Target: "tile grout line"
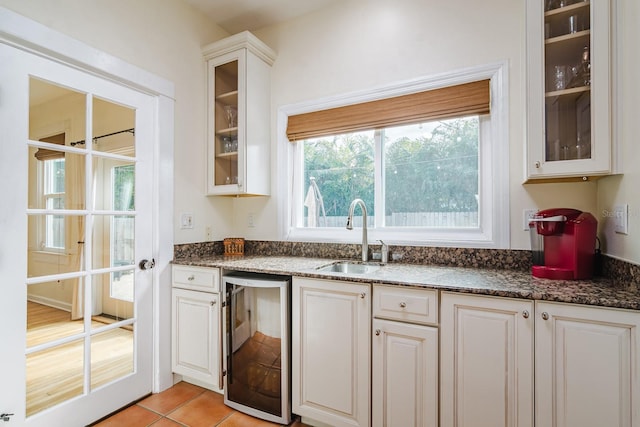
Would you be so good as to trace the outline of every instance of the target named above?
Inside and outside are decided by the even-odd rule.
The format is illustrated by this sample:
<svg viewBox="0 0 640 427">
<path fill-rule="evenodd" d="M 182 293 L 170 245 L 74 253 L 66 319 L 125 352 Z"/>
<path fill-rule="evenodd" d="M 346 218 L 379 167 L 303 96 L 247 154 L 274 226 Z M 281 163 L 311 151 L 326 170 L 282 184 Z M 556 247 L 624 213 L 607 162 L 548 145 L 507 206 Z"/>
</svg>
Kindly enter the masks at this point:
<svg viewBox="0 0 640 427">
<path fill-rule="evenodd" d="M 185 405 L 189 403 L 206 392 L 208 390 L 203 388 L 202 391 L 193 397 L 185 401 L 181 404 L 172 409 L 165 414 L 159 412 L 153 409 L 147 407 L 140 404 L 140 401 L 134 405 L 141 407 L 143 409 L 147 410 L 160 416 L 161 418 L 153 422 L 155 423 L 161 419 L 166 418 L 179 424 L 187 427 L 189 427 L 185 425 L 168 417 L 169 415 Z"/>
</svg>

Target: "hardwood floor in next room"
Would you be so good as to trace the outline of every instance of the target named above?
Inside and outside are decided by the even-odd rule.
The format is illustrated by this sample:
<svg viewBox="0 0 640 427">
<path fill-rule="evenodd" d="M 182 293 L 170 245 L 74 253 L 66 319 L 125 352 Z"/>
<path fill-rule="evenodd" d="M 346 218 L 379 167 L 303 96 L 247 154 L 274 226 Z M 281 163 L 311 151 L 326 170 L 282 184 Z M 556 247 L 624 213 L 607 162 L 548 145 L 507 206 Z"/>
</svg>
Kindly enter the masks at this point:
<svg viewBox="0 0 640 427">
<path fill-rule="evenodd" d="M 181 382 L 160 393 L 152 395 L 118 412 L 103 420 L 92 425 L 96 427 L 195 427 L 277 427 L 277 424 L 254 418 L 230 408 L 224 404 L 222 395 L 185 382 Z M 290 427 L 309 427 L 299 421 L 293 421 Z"/>
</svg>

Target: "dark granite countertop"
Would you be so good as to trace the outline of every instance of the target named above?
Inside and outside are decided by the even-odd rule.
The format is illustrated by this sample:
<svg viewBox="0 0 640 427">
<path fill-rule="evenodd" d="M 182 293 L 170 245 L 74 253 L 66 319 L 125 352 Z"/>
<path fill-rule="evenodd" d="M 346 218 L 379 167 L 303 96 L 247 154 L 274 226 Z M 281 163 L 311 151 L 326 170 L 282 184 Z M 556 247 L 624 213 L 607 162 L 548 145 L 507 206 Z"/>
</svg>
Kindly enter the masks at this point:
<svg viewBox="0 0 640 427">
<path fill-rule="evenodd" d="M 350 274 L 318 271 L 317 268 L 338 261 L 334 259 L 285 256 L 249 256 L 237 257 L 209 256 L 200 258 L 179 258 L 174 260 L 173 264 L 207 267 L 214 267 L 230 270 L 264 273 L 381 284 L 420 287 L 484 295 L 573 303 L 609 307 L 640 310 L 640 290 L 634 285 L 627 286 L 615 283 L 611 280 L 597 278 L 593 280 L 569 281 L 541 279 L 533 278 L 529 272 L 513 270 L 449 267 L 444 266 L 390 263 L 375 271 L 365 274 Z"/>
</svg>

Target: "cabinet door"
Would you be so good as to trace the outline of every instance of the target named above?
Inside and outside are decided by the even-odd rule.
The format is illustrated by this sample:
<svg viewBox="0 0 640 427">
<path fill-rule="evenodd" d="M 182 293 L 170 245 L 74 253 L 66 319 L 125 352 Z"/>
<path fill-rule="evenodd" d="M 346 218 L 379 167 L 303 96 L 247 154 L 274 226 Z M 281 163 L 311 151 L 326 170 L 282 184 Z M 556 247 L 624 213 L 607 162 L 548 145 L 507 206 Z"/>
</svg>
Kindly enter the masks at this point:
<svg viewBox="0 0 640 427">
<path fill-rule="evenodd" d="M 369 284 L 307 279 L 294 277 L 292 295 L 292 400 L 294 413 L 335 427 L 368 426 L 370 410 L 370 331 L 371 293 Z"/>
<path fill-rule="evenodd" d="M 438 427 L 438 328 L 377 319 L 373 319 L 372 354 L 372 376 L 373 388 L 372 395 L 373 427 L 411 426 L 418 427 Z"/>
<path fill-rule="evenodd" d="M 220 335 L 219 328 L 220 324 L 219 297 L 218 293 L 209 293 L 173 288 L 172 293 L 173 306 L 172 337 L 172 363 L 173 371 L 191 379 L 197 384 L 219 392 L 219 381 Z"/>
<path fill-rule="evenodd" d="M 533 301 L 443 293 L 441 307 L 441 425 L 455 427 L 527 427 L 533 425 L 533 316 Z"/>
<path fill-rule="evenodd" d="M 213 43 L 202 48 L 208 67 L 208 166 L 207 195 L 269 195 L 270 187 L 271 117 L 270 70 L 276 55 L 274 51 L 250 33 L 245 31 Z"/>
<path fill-rule="evenodd" d="M 607 174 L 615 171 L 611 130 L 611 98 L 610 52 L 611 4 L 610 0 L 592 1 L 564 1 L 532 0 L 527 2 L 527 70 L 528 74 L 527 151 L 527 175 L 528 179 L 576 177 Z"/>
<path fill-rule="evenodd" d="M 242 192 L 242 184 L 244 180 L 244 154 L 246 105 L 244 101 L 246 100 L 246 49 L 239 49 L 208 61 L 209 96 L 208 103 L 208 137 L 209 141 L 208 178 L 207 190 L 209 194 L 237 194 Z"/>
<path fill-rule="evenodd" d="M 574 305 L 536 302 L 536 418 L 538 426 L 570 427 L 574 426 L 587 427 L 616 426 L 627 427 L 640 425 L 638 413 L 640 407 L 638 374 L 640 366 L 638 359 L 640 348 L 640 313 L 636 312 Z"/>
</svg>

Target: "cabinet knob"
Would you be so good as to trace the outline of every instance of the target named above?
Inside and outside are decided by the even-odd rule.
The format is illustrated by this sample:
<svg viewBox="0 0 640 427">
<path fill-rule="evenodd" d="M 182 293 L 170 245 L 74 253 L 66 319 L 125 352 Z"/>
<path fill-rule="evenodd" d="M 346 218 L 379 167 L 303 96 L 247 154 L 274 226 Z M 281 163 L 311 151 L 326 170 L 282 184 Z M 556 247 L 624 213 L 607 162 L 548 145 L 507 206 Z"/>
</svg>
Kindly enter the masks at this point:
<svg viewBox="0 0 640 427">
<path fill-rule="evenodd" d="M 380 329 L 376 329 L 375 331 L 375 335 L 378 336 L 380 336 L 381 332 L 381 331 Z"/>
<path fill-rule="evenodd" d="M 539 168 L 541 167 L 541 163 L 538 161 L 536 161 L 535 164 L 535 168 Z"/>
<path fill-rule="evenodd" d="M 549 314 L 547 312 L 543 312 L 542 311 L 541 316 L 543 320 L 548 320 L 549 318 Z"/>
<path fill-rule="evenodd" d="M 406 307 L 406 303 L 404 302 L 400 302 L 399 305 L 401 308 L 405 308 Z"/>
<path fill-rule="evenodd" d="M 528 319 L 530 315 L 530 313 L 526 310 L 525 310 L 522 312 L 523 318 Z"/>
<path fill-rule="evenodd" d="M 210 302 L 210 305 L 213 306 L 216 304 L 216 301 L 214 300 Z"/>
<path fill-rule="evenodd" d="M 190 276 L 186 279 L 189 281 L 193 281 L 195 278 L 195 276 L 193 275 Z"/>
<path fill-rule="evenodd" d="M 365 292 L 361 292 L 363 293 L 360 293 L 360 298 L 363 299 L 366 297 L 366 293 Z"/>
</svg>

